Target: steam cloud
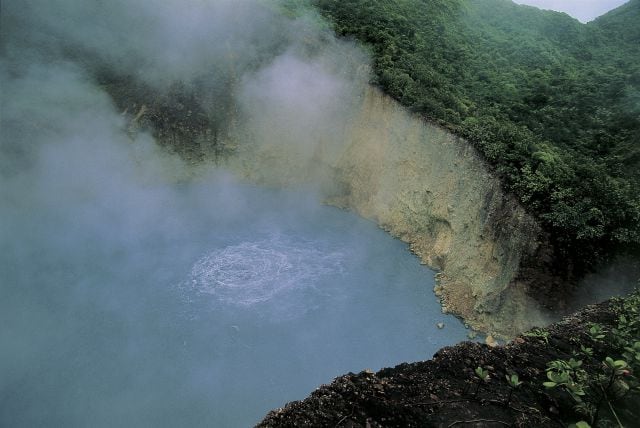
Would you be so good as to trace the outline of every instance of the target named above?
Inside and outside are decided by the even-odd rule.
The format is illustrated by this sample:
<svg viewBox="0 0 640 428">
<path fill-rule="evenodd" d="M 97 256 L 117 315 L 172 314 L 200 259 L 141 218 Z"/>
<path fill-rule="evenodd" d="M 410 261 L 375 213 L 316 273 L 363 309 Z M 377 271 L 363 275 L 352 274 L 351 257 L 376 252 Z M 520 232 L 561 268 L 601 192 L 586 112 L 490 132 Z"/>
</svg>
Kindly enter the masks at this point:
<svg viewBox="0 0 640 428">
<path fill-rule="evenodd" d="M 163 95 L 174 82 L 189 84 L 205 79 L 199 101 L 207 108 L 215 108 L 217 90 L 235 91 L 234 105 L 240 116 L 234 133 L 240 145 L 254 142 L 279 145 L 311 155 L 319 142 L 334 141 L 351 96 L 363 79 L 352 72 L 365 58 L 356 47 L 333 40 L 312 15 L 289 20 L 274 11 L 278 4 L 246 0 L 129 1 L 89 2 L 66 0 L 30 0 L 3 4 L 1 35 L 2 139 L 0 143 L 0 175 L 2 179 L 2 247 L 8 253 L 30 248 L 28 242 L 15 236 L 22 227 L 27 235 L 35 233 L 31 223 L 56 230 L 55 221 L 73 222 L 75 230 L 91 229 L 98 218 L 113 229 L 123 229 L 122 237 L 133 235 L 146 220 L 175 197 L 166 191 L 172 184 L 195 174 L 181 159 L 158 148 L 149 132 L 127 134 L 127 120 L 96 77 L 106 72 L 147 84 Z M 110 232 L 96 239 L 115 239 Z"/>
<path fill-rule="evenodd" d="M 63 58 L 72 59 L 90 68 L 108 65 L 121 72 L 157 86 L 179 80 L 189 80 L 232 61 L 241 70 L 276 53 L 278 46 L 285 46 L 292 41 L 288 30 L 292 30 L 296 23 L 286 25 L 286 21 L 255 1 L 245 0 L 128 1 L 88 2 L 69 0 L 29 0 L 22 2 L 9 2 L 4 8 L 3 39 L 7 40 L 5 48 L 14 61 L 19 57 L 24 57 L 24 49 L 31 51 L 25 61 L 31 62 L 34 54 L 50 61 L 57 61 Z"/>
<path fill-rule="evenodd" d="M 134 328 L 141 291 L 130 290 L 131 302 L 116 301 L 106 289 L 97 301 L 86 290 L 98 284 L 83 273 L 92 270 L 112 275 L 114 283 L 133 284 L 137 279 L 126 276 L 145 258 L 151 242 L 166 243 L 199 233 L 189 229 L 190 220 L 209 215 L 221 223 L 234 221 L 240 212 L 260 209 L 255 202 L 235 193 L 238 185 L 230 175 L 187 164 L 183 159 L 158 146 L 151 128 L 132 134 L 128 130 L 130 119 L 105 89 L 104 75 L 112 75 L 151 88 L 157 96 L 166 96 L 177 82 L 197 90 L 197 101 L 205 112 L 214 111 L 231 97 L 235 124 L 227 124 L 238 145 L 276 145 L 311 157 L 321 142 L 334 141 L 350 98 L 367 76 L 354 72 L 367 60 L 356 47 L 333 39 L 313 15 L 306 14 L 293 20 L 277 13 L 277 3 L 248 0 L 172 0 L 154 1 L 10 0 L 2 4 L 0 75 L 1 103 L 0 130 L 0 347 L 11 352 L 0 352 L 0 402 L 21 393 L 25 376 L 42 366 L 42 354 L 51 353 L 50 358 L 64 358 L 65 344 L 82 326 L 71 325 L 73 312 L 81 311 L 116 314 L 126 328 Z M 126 393 L 108 395 L 106 406 L 128 406 Z M 181 258 L 181 254 L 158 256 L 157 270 L 145 274 L 162 276 L 162 257 Z M 47 385 L 45 375 L 41 388 L 60 388 L 64 385 Z M 63 397 L 56 407 L 65 412 Z M 122 344 L 134 348 L 145 344 Z"/>
</svg>

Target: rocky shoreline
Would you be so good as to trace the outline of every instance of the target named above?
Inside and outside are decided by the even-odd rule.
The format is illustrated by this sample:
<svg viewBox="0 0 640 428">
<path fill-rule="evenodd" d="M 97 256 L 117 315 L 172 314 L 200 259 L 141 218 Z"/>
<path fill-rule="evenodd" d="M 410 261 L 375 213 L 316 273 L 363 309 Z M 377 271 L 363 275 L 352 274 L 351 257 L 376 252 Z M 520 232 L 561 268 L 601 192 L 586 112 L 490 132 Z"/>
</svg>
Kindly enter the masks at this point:
<svg viewBox="0 0 640 428">
<path fill-rule="evenodd" d="M 491 346 L 469 342 L 441 349 L 428 361 L 401 364 L 393 368 L 386 368 L 375 373 L 366 370 L 357 374 L 350 373 L 335 379 L 331 384 L 321 386 L 306 399 L 290 403 L 284 407 L 270 412 L 258 427 L 324 426 L 341 427 L 449 427 L 458 426 L 491 427 L 511 426 L 522 427 L 564 427 L 583 418 L 575 412 L 570 398 L 560 391 L 546 389 L 542 384 L 546 379 L 547 362 L 572 358 L 581 346 L 593 348 L 593 356 L 583 357 L 585 369 L 590 375 L 602 369 L 602 361 L 610 354 L 615 352 L 606 341 L 594 341 L 588 331 L 594 322 L 608 329 L 615 327 L 622 304 L 616 299 L 588 307 L 544 329 L 536 329 L 521 335 L 505 346 Z M 477 366 L 489 371 L 488 382 L 482 382 L 473 374 Z M 513 389 L 504 377 L 516 373 L 523 385 Z M 630 413 L 620 412 L 622 418 L 634 416 Z"/>
</svg>

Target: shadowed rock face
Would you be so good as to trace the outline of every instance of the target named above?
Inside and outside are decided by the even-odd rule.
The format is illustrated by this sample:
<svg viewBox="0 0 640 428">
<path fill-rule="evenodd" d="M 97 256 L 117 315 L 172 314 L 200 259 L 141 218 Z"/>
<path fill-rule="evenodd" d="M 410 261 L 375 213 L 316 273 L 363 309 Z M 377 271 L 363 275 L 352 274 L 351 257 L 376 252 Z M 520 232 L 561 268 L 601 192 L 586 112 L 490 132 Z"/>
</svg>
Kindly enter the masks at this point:
<svg viewBox="0 0 640 428">
<path fill-rule="evenodd" d="M 506 336 L 546 322 L 537 305 L 528 295 L 525 281 L 517 280 L 524 259 L 533 260 L 542 246 L 540 241 L 541 229 L 516 201 L 501 190 L 500 183 L 468 143 L 406 111 L 394 101 L 372 87 L 364 87 L 343 117 L 335 125 L 333 140 L 319 138 L 304 146 L 304 151 L 295 145 L 263 144 L 246 145 L 230 162 L 251 179 L 271 185 L 286 185 L 302 182 L 321 182 L 329 203 L 352 210 L 376 222 L 391 234 L 407 242 L 424 263 L 442 271 L 436 291 L 443 299 L 444 310 L 460 315 L 474 328 Z"/>
</svg>

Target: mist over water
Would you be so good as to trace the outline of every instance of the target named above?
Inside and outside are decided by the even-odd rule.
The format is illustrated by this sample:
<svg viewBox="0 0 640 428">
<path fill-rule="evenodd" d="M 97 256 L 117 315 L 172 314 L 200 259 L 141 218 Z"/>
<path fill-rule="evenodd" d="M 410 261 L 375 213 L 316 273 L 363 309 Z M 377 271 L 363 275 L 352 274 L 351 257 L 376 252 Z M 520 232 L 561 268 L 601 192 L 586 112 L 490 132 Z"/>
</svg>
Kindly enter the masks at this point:
<svg viewBox="0 0 640 428">
<path fill-rule="evenodd" d="M 375 226 L 348 213 L 321 205 L 307 192 L 283 192 L 230 183 L 222 176 L 187 185 L 166 185 L 161 210 L 136 224 L 134 237 L 124 223 L 105 224 L 59 219 L 45 227 L 41 219 L 9 218 L 3 211 L 3 223 L 14 230 L 14 237 L 30 239 L 28 246 L 3 239 L 2 338 L 2 424 L 8 426 L 58 425 L 71 426 L 151 425 L 156 426 L 245 426 L 256 422 L 270 409 L 299 398 L 341 373 L 429 358 L 439 347 L 464 338 L 466 331 L 455 318 L 442 315 L 431 291 L 433 277 L 406 249 Z M 122 207 L 122 219 L 138 215 L 128 207 Z M 232 196 L 237 210 L 220 209 Z M 434 326 L 441 320 L 447 324 L 442 331 Z M 25 229 L 38 230 L 31 237 Z"/>
<path fill-rule="evenodd" d="M 406 248 L 373 225 L 348 213 L 322 205 L 313 188 L 282 191 L 244 184 L 220 168 L 190 165 L 155 143 L 151 130 L 128 133 L 128 120 L 95 76 L 103 68 L 152 86 L 162 95 L 173 82 L 194 82 L 206 77 L 198 103 L 213 112 L 227 83 L 234 82 L 235 104 L 248 125 L 241 133 L 262 144 L 273 144 L 311 156 L 318 141 L 333 141 L 333 121 L 341 118 L 357 79 L 344 70 L 365 57 L 355 47 L 334 41 L 308 16 L 289 21 L 255 1 L 84 2 L 67 0 L 3 2 L 0 69 L 1 108 L 0 130 L 0 426 L 245 426 L 257 421 L 266 411 L 302 396 L 341 373 L 429 358 L 440 346 L 464 339 L 465 331 L 457 320 L 443 316 L 432 292 L 432 276 Z M 439 321 L 446 321 L 445 330 L 434 328 Z"/>
</svg>

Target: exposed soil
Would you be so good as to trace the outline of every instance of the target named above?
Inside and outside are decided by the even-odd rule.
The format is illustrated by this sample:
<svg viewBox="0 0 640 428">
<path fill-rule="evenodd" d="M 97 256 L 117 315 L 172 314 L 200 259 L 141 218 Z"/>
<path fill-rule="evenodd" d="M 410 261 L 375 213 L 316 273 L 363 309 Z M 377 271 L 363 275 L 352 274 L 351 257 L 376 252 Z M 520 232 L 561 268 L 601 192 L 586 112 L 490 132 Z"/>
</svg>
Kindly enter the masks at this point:
<svg viewBox="0 0 640 428">
<path fill-rule="evenodd" d="M 403 364 L 376 372 L 364 371 L 357 374 L 350 373 L 335 379 L 331 384 L 321 386 L 305 400 L 289 403 L 283 408 L 270 412 L 258 427 L 322 426 L 363 427 L 501 427 L 505 426 L 526 427 L 563 427 L 582 418 L 574 412 L 570 397 L 560 390 L 546 390 L 541 383 L 547 380 L 545 370 L 549 361 L 570 358 L 582 345 L 594 348 L 593 358 L 583 358 L 586 372 L 598 370 L 608 351 L 604 344 L 593 342 L 586 333 L 590 321 L 612 326 L 616 318 L 614 312 L 617 302 L 606 302 L 601 304 L 587 307 L 580 312 L 548 327 L 548 336 L 524 334 L 505 346 L 491 347 L 482 344 L 467 342 L 439 350 L 430 361 Z M 524 384 L 512 391 L 505 379 L 505 374 L 517 374 Z M 489 370 L 490 380 L 482 383 L 474 374 L 474 369 L 479 366 Z"/>
</svg>

